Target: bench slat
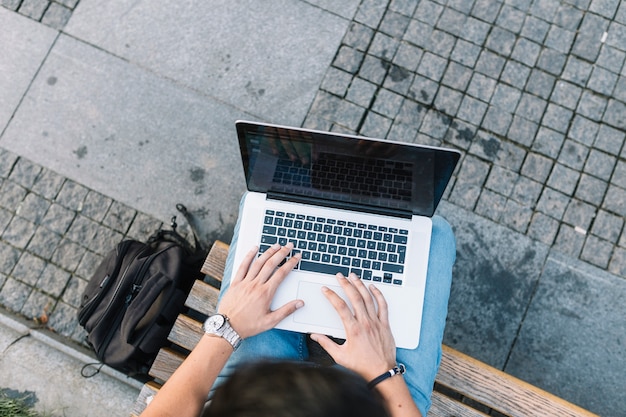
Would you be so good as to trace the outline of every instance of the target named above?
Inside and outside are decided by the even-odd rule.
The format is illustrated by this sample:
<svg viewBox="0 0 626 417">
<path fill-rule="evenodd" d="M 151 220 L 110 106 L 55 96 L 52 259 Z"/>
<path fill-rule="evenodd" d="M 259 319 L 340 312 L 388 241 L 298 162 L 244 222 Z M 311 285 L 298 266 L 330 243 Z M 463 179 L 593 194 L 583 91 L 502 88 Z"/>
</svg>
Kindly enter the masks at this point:
<svg viewBox="0 0 626 417">
<path fill-rule="evenodd" d="M 469 406 L 444 395 L 444 394 L 434 391 L 431 397 L 432 405 L 428 413 L 428 417 L 449 417 L 453 416 L 474 417 L 488 417 L 488 415 L 476 410 Z"/>
<path fill-rule="evenodd" d="M 202 323 L 187 316 L 181 314 L 177 318 L 175 323 L 167 339 L 174 344 L 190 351 L 195 347 L 200 340 L 203 334 Z"/>
<path fill-rule="evenodd" d="M 209 253 L 201 269 L 201 272 L 219 281 L 222 281 L 225 264 L 229 249 L 229 245 L 220 241 L 215 241 L 211 248 Z"/>
<path fill-rule="evenodd" d="M 214 314 L 219 294 L 219 290 L 212 286 L 200 280 L 196 280 L 191 290 L 185 303 L 186 306 L 203 314 L 208 316 Z"/>
<path fill-rule="evenodd" d="M 160 381 L 165 382 L 182 363 L 186 357 L 186 356 L 169 348 L 161 348 L 155 359 L 149 372 L 149 375 Z"/>
<path fill-rule="evenodd" d="M 487 406 L 512 417 L 548 416 L 571 417 L 594 416 L 592 413 L 488 365 L 444 345 L 442 360 L 437 378 L 437 382 L 454 390 Z"/>
</svg>

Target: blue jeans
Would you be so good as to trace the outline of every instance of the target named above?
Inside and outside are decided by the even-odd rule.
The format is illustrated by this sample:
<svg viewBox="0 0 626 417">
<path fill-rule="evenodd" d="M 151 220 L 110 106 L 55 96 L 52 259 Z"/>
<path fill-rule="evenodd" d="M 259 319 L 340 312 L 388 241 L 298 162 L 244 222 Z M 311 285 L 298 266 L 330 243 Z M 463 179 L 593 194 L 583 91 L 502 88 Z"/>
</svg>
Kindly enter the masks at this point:
<svg viewBox="0 0 626 417">
<path fill-rule="evenodd" d="M 446 319 L 453 265 L 456 257 L 456 247 L 454 235 L 447 221 L 439 216 L 434 216 L 428 269 L 420 341 L 416 350 L 397 349 L 397 361 L 404 364 L 407 370 L 404 376 L 413 398 L 424 417 L 431 405 L 430 399 L 442 352 L 441 346 Z M 276 329 L 272 329 L 243 341 L 238 349 L 231 357 L 215 383 L 215 387 L 223 382 L 240 363 L 263 358 L 294 360 L 307 360 L 309 356 L 305 334 Z M 234 250 L 236 246 L 239 227 L 237 223 L 226 264 L 222 286 L 222 294 L 227 291 L 234 268 Z"/>
</svg>

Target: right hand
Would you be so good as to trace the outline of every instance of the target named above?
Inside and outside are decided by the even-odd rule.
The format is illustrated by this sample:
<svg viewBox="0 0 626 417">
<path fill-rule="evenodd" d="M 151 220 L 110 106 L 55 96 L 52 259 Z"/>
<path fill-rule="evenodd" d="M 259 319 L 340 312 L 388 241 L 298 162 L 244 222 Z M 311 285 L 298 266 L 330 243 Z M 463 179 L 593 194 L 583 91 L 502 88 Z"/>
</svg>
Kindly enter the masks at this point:
<svg viewBox="0 0 626 417">
<path fill-rule="evenodd" d="M 388 307 L 383 295 L 374 285 L 370 285 L 369 290 L 355 274 L 350 274 L 348 279 L 341 274 L 337 274 L 337 279 L 352 306 L 352 311 L 347 303 L 333 291 L 324 286 L 323 293 L 337 311 L 343 323 L 346 333 L 346 340 L 344 344 L 339 345 L 326 336 L 319 334 L 311 334 L 312 339 L 321 345 L 337 363 L 360 374 L 363 378 L 369 381 L 387 371 L 396 365 L 396 347 L 388 319 Z"/>
</svg>

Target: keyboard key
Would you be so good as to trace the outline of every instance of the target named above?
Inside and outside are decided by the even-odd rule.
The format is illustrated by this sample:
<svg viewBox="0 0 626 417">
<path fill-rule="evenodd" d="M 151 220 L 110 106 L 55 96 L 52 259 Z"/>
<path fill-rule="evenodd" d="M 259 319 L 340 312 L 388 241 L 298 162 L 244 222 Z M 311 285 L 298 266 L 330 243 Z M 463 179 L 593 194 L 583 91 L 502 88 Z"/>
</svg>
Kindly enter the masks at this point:
<svg viewBox="0 0 626 417">
<path fill-rule="evenodd" d="M 339 265 L 331 265 L 314 262 L 309 261 L 301 260 L 299 264 L 300 270 L 327 274 L 334 275 L 337 273 L 341 273 L 346 277 L 349 273 L 349 268 Z"/>
<path fill-rule="evenodd" d="M 382 270 L 388 272 L 400 273 L 404 273 L 402 265 L 386 263 L 382 263 Z"/>
</svg>

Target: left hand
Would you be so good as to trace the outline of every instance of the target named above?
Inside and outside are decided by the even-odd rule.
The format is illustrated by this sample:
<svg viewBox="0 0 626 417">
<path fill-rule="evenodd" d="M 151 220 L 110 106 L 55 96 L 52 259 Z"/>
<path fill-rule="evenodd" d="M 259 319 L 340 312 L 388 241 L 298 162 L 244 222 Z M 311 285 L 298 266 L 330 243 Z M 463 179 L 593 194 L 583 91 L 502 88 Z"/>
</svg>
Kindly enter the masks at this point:
<svg viewBox="0 0 626 417">
<path fill-rule="evenodd" d="M 282 320 L 304 305 L 303 300 L 294 300 L 273 311 L 269 308 L 277 288 L 300 260 L 299 254 L 292 257 L 279 267 L 280 263 L 284 260 L 294 246 L 290 243 L 282 247 L 277 244 L 271 247 L 255 260 L 258 248 L 253 249 L 247 254 L 219 304 L 218 312 L 227 316 L 233 329 L 244 339 L 255 335 L 272 328 Z"/>
</svg>

